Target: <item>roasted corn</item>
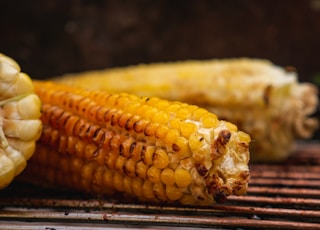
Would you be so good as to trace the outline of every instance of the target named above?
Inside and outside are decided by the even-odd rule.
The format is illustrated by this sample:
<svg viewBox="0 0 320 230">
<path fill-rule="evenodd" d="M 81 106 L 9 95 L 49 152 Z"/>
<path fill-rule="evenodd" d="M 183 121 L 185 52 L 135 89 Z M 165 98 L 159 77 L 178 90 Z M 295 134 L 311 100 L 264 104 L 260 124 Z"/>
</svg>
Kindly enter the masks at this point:
<svg viewBox="0 0 320 230">
<path fill-rule="evenodd" d="M 281 161 L 287 158 L 292 151 L 296 140 L 311 137 L 318 126 L 318 120 L 309 117 L 316 109 L 318 103 L 317 88 L 309 83 L 298 83 L 296 72 L 287 70 L 265 60 L 241 58 L 237 59 L 197 61 L 190 61 L 171 63 L 145 64 L 129 67 L 112 69 L 101 71 L 91 71 L 83 73 L 66 75 L 53 80 L 66 84 L 79 86 L 88 89 L 102 89 L 112 93 L 123 92 L 133 93 L 142 96 L 156 96 L 167 99 L 181 101 L 203 107 L 216 114 L 219 119 L 225 119 L 232 122 L 251 136 L 253 141 L 250 147 L 251 161 Z"/>
<path fill-rule="evenodd" d="M 40 106 L 40 101 L 37 95 L 34 94 L 32 80 L 25 74 L 20 72 L 20 67 L 14 60 L 0 53 L 0 122 L 1 126 L 0 131 L 0 189 L 2 189 L 9 185 L 15 177 L 23 171 L 27 164 L 28 159 L 32 156 L 35 148 L 35 142 L 41 136 Z"/>
<path fill-rule="evenodd" d="M 249 177 L 249 171 L 248 166 L 250 137 L 231 123 L 218 120 L 216 116 L 206 110 L 193 105 L 179 102 L 172 102 L 154 97 L 140 97 L 129 94 L 111 94 L 101 91 L 88 91 L 49 82 L 34 81 L 35 90 L 43 103 L 42 110 L 43 133 L 37 145 L 36 151 L 29 164 L 22 178 L 36 183 L 43 182 L 50 185 L 59 185 L 96 194 L 109 195 L 121 193 L 128 197 L 136 198 L 141 201 L 155 203 L 170 203 L 175 202 L 188 205 L 209 205 L 223 200 L 230 194 L 240 195 L 246 193 Z"/>
</svg>

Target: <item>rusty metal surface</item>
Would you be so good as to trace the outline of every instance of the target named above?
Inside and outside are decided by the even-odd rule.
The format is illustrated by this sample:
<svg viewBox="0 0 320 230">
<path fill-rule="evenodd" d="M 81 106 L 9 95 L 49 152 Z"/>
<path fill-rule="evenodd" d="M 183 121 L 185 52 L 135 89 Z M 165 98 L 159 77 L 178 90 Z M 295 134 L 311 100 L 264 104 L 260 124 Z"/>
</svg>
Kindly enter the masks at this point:
<svg viewBox="0 0 320 230">
<path fill-rule="evenodd" d="M 131 229 L 142 228 L 147 229 L 167 229 L 168 227 L 178 229 L 198 229 L 202 228 L 229 229 L 255 229 L 259 228 L 268 229 L 320 229 L 320 144 L 299 144 L 294 155 L 285 162 L 278 164 L 250 164 L 251 177 L 247 196 L 231 196 L 226 203 L 204 208 L 196 207 L 167 206 L 147 205 L 136 203 L 120 203 L 116 201 L 108 201 L 86 196 L 75 192 L 65 191 L 56 191 L 48 189 L 33 187 L 27 184 L 14 184 L 7 189 L 0 191 L 0 229 L 116 229 L 126 228 Z"/>
</svg>

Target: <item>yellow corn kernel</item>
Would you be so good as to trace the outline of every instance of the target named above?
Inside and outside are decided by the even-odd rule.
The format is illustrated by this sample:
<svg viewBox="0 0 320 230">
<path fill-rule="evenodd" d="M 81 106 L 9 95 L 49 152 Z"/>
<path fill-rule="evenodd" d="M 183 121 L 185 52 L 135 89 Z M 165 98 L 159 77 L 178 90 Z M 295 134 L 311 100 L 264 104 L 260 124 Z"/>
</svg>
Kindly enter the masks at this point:
<svg viewBox="0 0 320 230">
<path fill-rule="evenodd" d="M 178 188 L 174 186 L 166 186 L 166 194 L 169 200 L 173 201 L 178 200 L 182 197 L 183 194 L 181 190 Z"/>
<path fill-rule="evenodd" d="M 157 148 L 155 152 L 154 151 L 153 160 L 154 166 L 159 169 L 163 169 L 167 167 L 169 163 L 169 159 L 168 154 L 165 150 Z"/>
<path fill-rule="evenodd" d="M 172 147 L 173 151 L 179 155 L 180 159 L 182 159 L 190 156 L 191 154 L 188 144 L 188 140 L 186 138 L 179 136 L 172 145 Z"/>
<path fill-rule="evenodd" d="M 122 192 L 124 191 L 124 178 L 120 173 L 116 172 L 114 174 L 113 183 L 114 187 L 117 191 Z"/>
<path fill-rule="evenodd" d="M 152 182 L 147 180 L 147 181 L 144 182 L 142 186 L 142 190 L 143 196 L 146 200 L 149 200 L 155 202 L 157 201 L 157 199 L 154 194 L 153 191 L 153 184 Z"/>
<path fill-rule="evenodd" d="M 161 140 L 161 142 L 164 138 L 169 129 L 167 126 L 160 125 L 156 130 L 155 135 L 156 138 Z"/>
<path fill-rule="evenodd" d="M 180 132 L 178 130 L 174 129 L 170 129 L 166 134 L 163 140 L 164 144 L 167 146 L 171 146 L 171 150 L 173 144 L 180 135 Z"/>
<path fill-rule="evenodd" d="M 189 138 L 191 134 L 197 131 L 197 126 L 194 124 L 190 122 L 189 123 L 185 123 L 180 126 L 180 130 L 182 135 L 187 138 Z"/>
<path fill-rule="evenodd" d="M 161 112 L 157 112 L 156 115 L 151 118 L 152 122 L 164 125 L 166 125 L 169 119 L 168 114 L 164 112 L 160 111 Z"/>
<path fill-rule="evenodd" d="M 93 183 L 97 188 L 98 189 L 100 190 L 103 186 L 103 180 L 104 174 L 106 170 L 104 167 L 100 166 L 96 168 L 96 170 L 93 177 Z"/>
<path fill-rule="evenodd" d="M 181 125 L 183 124 L 183 120 L 180 118 L 176 118 L 178 117 L 174 118 L 170 121 L 170 122 L 169 124 L 171 128 L 175 129 L 180 130 Z"/>
<path fill-rule="evenodd" d="M 106 188 L 108 188 L 113 189 L 114 187 L 114 173 L 112 171 L 108 170 L 106 170 L 103 177 L 104 178 L 104 182 L 103 183 Z"/>
<path fill-rule="evenodd" d="M 128 177 L 124 177 L 123 185 L 124 191 L 124 192 L 130 196 L 134 195 L 133 194 L 132 187 L 132 178 Z"/>
<path fill-rule="evenodd" d="M 203 122 L 203 126 L 206 128 L 211 127 L 216 127 L 219 123 L 219 122 L 216 116 L 214 115 L 209 115 L 202 117 L 201 121 Z"/>
<path fill-rule="evenodd" d="M 232 131 L 238 131 L 238 130 L 237 126 L 229 122 L 225 122 L 225 124 L 227 128 L 228 129 Z"/>
<path fill-rule="evenodd" d="M 192 119 L 197 120 L 201 119 L 204 115 L 207 115 L 207 111 L 204 109 L 202 108 L 198 108 L 194 110 L 192 115 Z"/>
<path fill-rule="evenodd" d="M 137 162 L 133 159 L 131 158 L 125 161 L 123 169 L 125 174 L 126 175 L 130 177 L 135 177 L 136 175 L 136 166 Z"/>
<path fill-rule="evenodd" d="M 148 166 L 141 161 L 139 161 L 136 165 L 136 176 L 142 179 L 146 179 L 147 178 L 147 174 Z"/>
<path fill-rule="evenodd" d="M 119 174 L 123 175 L 124 173 L 124 166 L 127 160 L 125 157 L 119 156 L 118 156 L 115 162 L 115 169 Z"/>
<path fill-rule="evenodd" d="M 251 140 L 250 136 L 248 134 L 241 131 L 238 132 L 240 141 L 245 143 L 249 143 Z"/>
<path fill-rule="evenodd" d="M 179 168 L 175 170 L 174 175 L 174 180 L 177 185 L 177 186 L 182 188 L 186 187 L 190 185 L 192 181 L 192 178 L 190 174 L 187 170 L 180 168 Z"/>
<path fill-rule="evenodd" d="M 161 181 L 166 185 L 174 185 L 175 183 L 175 172 L 170 168 L 164 168 L 166 169 L 162 170 L 160 177 L 161 177 Z"/>
<path fill-rule="evenodd" d="M 131 180 L 133 181 L 132 182 L 131 186 L 133 194 L 137 197 L 141 199 L 142 197 L 143 199 L 143 192 L 142 188 L 143 184 L 143 180 L 139 178 L 135 178 Z"/>
<path fill-rule="evenodd" d="M 157 183 L 153 185 L 153 191 L 156 198 L 161 201 L 167 201 L 168 199 L 167 194 L 166 196 L 166 191 L 165 186 L 161 183 Z"/>
<path fill-rule="evenodd" d="M 186 195 L 184 194 L 181 198 L 180 200 L 181 204 L 186 205 L 190 205 L 188 206 L 193 205 L 196 203 L 197 203 L 195 199 L 192 195 Z"/>
<path fill-rule="evenodd" d="M 97 167 L 97 163 L 95 162 L 91 162 L 88 164 L 83 165 L 82 170 L 82 172 L 81 177 L 86 180 L 88 180 L 92 178 L 93 178 L 94 172 L 95 174 L 95 170 Z"/>
<path fill-rule="evenodd" d="M 144 146 L 143 150 L 142 148 L 141 158 L 143 162 L 147 165 L 152 165 L 153 163 L 153 156 L 155 151 L 155 147 L 153 146 Z"/>
<path fill-rule="evenodd" d="M 147 179 L 154 183 L 158 183 L 162 180 L 160 178 L 161 170 L 155 167 L 156 166 L 151 166 L 147 171 Z"/>
</svg>

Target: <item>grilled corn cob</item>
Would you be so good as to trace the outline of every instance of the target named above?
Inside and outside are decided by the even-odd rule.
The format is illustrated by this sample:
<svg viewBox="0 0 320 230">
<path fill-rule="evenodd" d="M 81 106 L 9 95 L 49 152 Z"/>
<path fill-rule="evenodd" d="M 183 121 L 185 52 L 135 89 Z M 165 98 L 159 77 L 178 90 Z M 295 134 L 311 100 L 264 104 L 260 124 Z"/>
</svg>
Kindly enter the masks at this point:
<svg viewBox="0 0 320 230">
<path fill-rule="evenodd" d="M 53 80 L 66 84 L 74 85 L 90 89 L 103 89 L 113 93 L 122 92 L 133 93 L 142 96 L 156 96 L 168 99 L 181 101 L 203 107 L 216 114 L 221 119 L 225 119 L 232 122 L 250 135 L 253 141 L 250 147 L 251 161 L 281 161 L 287 158 L 292 151 L 296 140 L 302 138 L 310 138 L 318 126 L 318 120 L 309 117 L 315 110 L 318 104 L 317 89 L 313 84 L 298 82 L 296 73 L 274 65 L 267 60 L 249 59 L 234 59 L 198 61 L 189 61 L 173 63 L 162 63 L 136 66 L 98 71 L 91 71 L 83 73 L 66 75 Z"/>
<path fill-rule="evenodd" d="M 243 132 L 238 130 L 236 126 L 228 122 L 218 120 L 215 115 L 199 107 L 179 102 L 171 102 L 154 97 L 140 97 L 128 94 L 111 94 L 101 91 L 86 91 L 71 87 L 46 82 L 34 81 L 34 87 L 43 104 L 42 111 L 43 133 L 37 145 L 36 151 L 23 176 L 25 180 L 40 182 L 44 181 L 51 185 L 56 184 L 94 193 L 111 195 L 117 193 L 122 193 L 129 197 L 137 198 L 142 201 L 156 203 L 169 203 L 174 202 L 191 205 L 209 205 L 223 200 L 230 194 L 245 194 L 249 177 L 248 163 L 249 159 L 249 148 L 250 136 Z"/>
<path fill-rule="evenodd" d="M 37 95 L 34 94 L 32 82 L 26 74 L 20 72 L 20 67 L 14 60 L 0 53 L 0 128 L 0 189 L 4 188 L 19 174 L 23 171 L 27 163 L 27 160 L 33 155 L 36 140 L 40 137 L 41 133 L 40 108 L 40 101 Z"/>
</svg>

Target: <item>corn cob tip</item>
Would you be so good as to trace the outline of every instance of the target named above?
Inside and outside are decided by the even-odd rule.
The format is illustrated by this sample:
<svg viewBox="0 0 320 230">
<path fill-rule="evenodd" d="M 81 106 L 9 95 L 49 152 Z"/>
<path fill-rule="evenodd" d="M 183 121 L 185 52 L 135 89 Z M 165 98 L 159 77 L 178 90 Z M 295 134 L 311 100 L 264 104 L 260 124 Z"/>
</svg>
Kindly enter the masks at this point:
<svg viewBox="0 0 320 230">
<path fill-rule="evenodd" d="M 33 154 L 35 147 L 35 141 L 41 136 L 42 126 L 40 119 L 40 100 L 38 96 L 34 94 L 32 82 L 28 75 L 20 72 L 20 66 L 11 58 L 0 53 L 0 189 L 5 187 L 19 174 L 23 171 L 27 163 L 27 161 Z"/>
</svg>

